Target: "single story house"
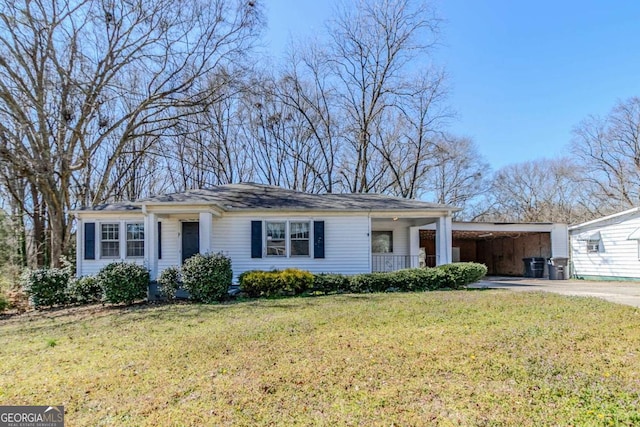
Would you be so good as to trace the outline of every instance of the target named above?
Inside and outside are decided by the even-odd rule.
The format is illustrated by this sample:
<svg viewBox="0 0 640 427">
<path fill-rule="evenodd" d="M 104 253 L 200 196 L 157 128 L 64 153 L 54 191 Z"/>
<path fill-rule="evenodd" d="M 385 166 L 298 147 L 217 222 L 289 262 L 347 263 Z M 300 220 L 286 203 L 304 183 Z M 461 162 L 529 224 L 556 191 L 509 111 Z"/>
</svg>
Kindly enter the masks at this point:
<svg viewBox="0 0 640 427">
<path fill-rule="evenodd" d="M 427 224 L 433 224 L 435 235 L 435 261 L 438 265 L 452 262 L 451 235 L 451 214 L 459 209 L 450 206 L 375 194 L 309 194 L 261 184 L 241 183 L 152 197 L 132 202 L 113 203 L 74 211 L 77 221 L 77 276 L 92 275 L 111 262 L 122 260 L 146 265 L 153 280 L 166 267 L 179 265 L 196 253 L 222 252 L 231 259 L 235 282 L 240 273 L 254 269 L 268 270 L 295 267 L 315 273 L 334 273 L 353 274 L 415 267 L 419 265 L 419 228 Z"/>
<path fill-rule="evenodd" d="M 640 208 L 633 208 L 625 211 L 569 227 L 572 268 L 573 277 L 594 280 L 640 280 Z"/>
</svg>

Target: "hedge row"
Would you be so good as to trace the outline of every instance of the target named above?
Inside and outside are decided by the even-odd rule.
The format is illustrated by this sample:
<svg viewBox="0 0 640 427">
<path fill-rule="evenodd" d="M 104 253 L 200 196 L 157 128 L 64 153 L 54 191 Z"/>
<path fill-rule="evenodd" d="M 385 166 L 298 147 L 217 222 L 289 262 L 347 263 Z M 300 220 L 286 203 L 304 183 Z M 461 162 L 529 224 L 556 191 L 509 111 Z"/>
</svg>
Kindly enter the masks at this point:
<svg viewBox="0 0 640 427">
<path fill-rule="evenodd" d="M 297 295 L 311 290 L 326 293 L 361 293 L 395 291 L 419 291 L 443 289 L 459 289 L 482 278 L 488 270 L 484 265 L 475 263 L 455 263 L 434 268 L 418 269 L 409 269 L 392 272 L 361 274 L 350 276 L 338 274 L 312 274 L 306 271 L 295 269 L 288 269 L 281 271 L 246 271 L 239 276 L 241 290 L 251 297 L 287 295 Z M 22 285 L 32 305 L 36 308 L 58 305 L 91 303 L 100 301 L 111 303 L 131 303 L 146 296 L 149 282 L 149 272 L 142 266 L 130 263 L 116 262 L 106 266 L 95 276 L 72 278 L 69 269 L 43 269 L 26 272 L 22 278 Z M 226 299 L 232 278 L 231 260 L 221 254 L 199 254 L 186 261 L 181 270 L 175 267 L 164 270 L 159 279 L 161 292 L 171 300 L 180 287 L 188 291 L 194 301 L 209 303 Z M 0 300 L 0 308 L 6 305 Z"/>
<path fill-rule="evenodd" d="M 481 279 L 487 272 L 486 265 L 475 263 L 454 263 L 432 268 L 416 268 L 387 272 L 364 274 L 349 276 L 337 274 L 319 274 L 314 276 L 314 289 L 326 294 L 333 293 L 362 293 L 396 291 L 410 292 L 415 291 L 425 291 L 443 289 L 460 289 Z"/>
<path fill-rule="evenodd" d="M 487 272 L 486 265 L 475 263 L 455 263 L 432 268 L 417 268 L 388 272 L 352 275 L 332 274 L 321 274 L 313 275 L 305 271 L 294 269 L 267 271 L 248 271 L 240 275 L 239 280 L 241 290 L 251 297 L 287 295 L 295 295 L 311 290 L 327 294 L 336 293 L 362 293 L 396 291 L 422 291 L 444 289 L 460 289 L 482 278 Z"/>
<path fill-rule="evenodd" d="M 314 276 L 309 272 L 297 269 L 290 268 L 282 271 L 262 271 L 256 270 L 243 272 L 239 277 L 240 287 L 248 296 L 252 297 L 286 295 L 298 295 L 308 290 L 313 286 L 314 280 Z"/>
<path fill-rule="evenodd" d="M 71 304 L 83 304 L 99 302 L 120 303 L 131 303 L 146 296 L 149 282 L 149 271 L 144 267 L 136 264 L 121 262 L 117 262 L 106 265 L 96 276 L 89 276 L 74 278 L 68 268 L 51 268 L 26 271 L 21 278 L 22 288 L 28 296 L 30 304 L 37 308 L 56 306 Z"/>
</svg>

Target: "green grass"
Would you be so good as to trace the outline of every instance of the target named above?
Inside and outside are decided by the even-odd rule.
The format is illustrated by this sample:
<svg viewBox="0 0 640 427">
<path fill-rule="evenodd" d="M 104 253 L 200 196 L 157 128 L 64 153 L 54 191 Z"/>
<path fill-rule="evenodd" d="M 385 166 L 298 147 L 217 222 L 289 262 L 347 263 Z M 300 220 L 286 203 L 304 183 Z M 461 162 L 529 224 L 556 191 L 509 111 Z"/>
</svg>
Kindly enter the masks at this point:
<svg viewBox="0 0 640 427">
<path fill-rule="evenodd" d="M 589 298 L 569 298 L 556 295 L 499 291 L 408 293 L 265 300 L 224 305 L 173 305 L 110 309 L 97 307 L 0 320 L 0 404 L 65 405 L 67 425 L 382 425 L 526 425 L 632 425 L 640 423 L 640 310 Z"/>
</svg>

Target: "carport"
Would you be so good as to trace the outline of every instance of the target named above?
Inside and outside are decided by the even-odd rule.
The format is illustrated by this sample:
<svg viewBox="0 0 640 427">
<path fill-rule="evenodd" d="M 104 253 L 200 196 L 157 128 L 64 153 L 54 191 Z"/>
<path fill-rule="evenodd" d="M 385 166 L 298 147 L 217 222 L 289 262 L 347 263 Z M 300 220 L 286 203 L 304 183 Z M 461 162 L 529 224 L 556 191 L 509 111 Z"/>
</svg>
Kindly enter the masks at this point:
<svg viewBox="0 0 640 427">
<path fill-rule="evenodd" d="M 488 275 L 511 276 L 522 276 L 524 271 L 523 258 L 540 257 L 545 259 L 553 257 L 568 257 L 568 233 L 566 224 L 554 223 L 503 223 L 471 222 L 452 222 L 452 261 L 457 262 L 476 262 L 485 264 L 488 269 Z M 420 228 L 420 246 L 424 264 L 428 266 L 435 266 L 435 230 L 428 226 Z M 546 265 L 544 275 L 548 276 Z"/>
</svg>

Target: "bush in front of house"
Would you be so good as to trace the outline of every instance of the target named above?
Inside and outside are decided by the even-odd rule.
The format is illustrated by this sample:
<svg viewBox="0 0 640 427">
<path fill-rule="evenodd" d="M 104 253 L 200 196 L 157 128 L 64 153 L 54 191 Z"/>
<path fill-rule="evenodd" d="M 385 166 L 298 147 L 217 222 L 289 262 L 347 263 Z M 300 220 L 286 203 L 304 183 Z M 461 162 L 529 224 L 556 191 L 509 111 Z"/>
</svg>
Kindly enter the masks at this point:
<svg viewBox="0 0 640 427">
<path fill-rule="evenodd" d="M 431 287 L 434 286 L 434 274 L 430 269 L 418 268 L 410 268 L 388 273 L 383 273 L 390 275 L 390 288 L 406 292 L 413 292 L 430 290 Z"/>
<path fill-rule="evenodd" d="M 238 279 L 241 291 L 247 294 L 249 297 L 254 298 L 262 296 L 273 296 L 277 294 L 278 286 L 277 279 L 279 274 L 278 270 L 271 271 L 251 270 L 240 274 Z"/>
<path fill-rule="evenodd" d="M 97 280 L 103 292 L 104 300 L 109 303 L 116 304 L 123 303 L 130 304 L 137 300 L 145 298 L 147 294 L 150 276 L 148 270 L 144 267 L 135 263 L 119 262 L 114 262 L 102 268 L 97 276 Z"/>
<path fill-rule="evenodd" d="M 378 272 L 372 273 L 358 274 L 350 276 L 348 292 L 355 293 L 362 293 L 383 292 L 392 287 L 393 283 L 394 283 L 392 273 Z"/>
<path fill-rule="evenodd" d="M 455 289 L 460 289 L 472 283 L 476 282 L 486 275 L 487 271 L 487 267 L 483 264 L 470 262 L 464 262 L 462 263 L 455 263 L 438 266 L 435 269 L 442 271 L 446 274 L 446 280 L 450 288 Z"/>
<path fill-rule="evenodd" d="M 183 288 L 188 292 L 193 300 L 206 303 L 210 303 L 227 299 L 229 286 L 232 282 L 233 275 L 230 258 L 220 253 L 213 254 L 197 254 L 186 260 L 182 267 L 181 275 Z"/>
<path fill-rule="evenodd" d="M 445 289 L 459 289 L 480 279 L 486 274 L 487 268 L 483 264 L 473 263 L 456 263 L 430 268 L 412 268 L 389 272 L 383 272 L 360 274 L 350 276 L 339 274 L 314 274 L 314 288 L 327 294 L 344 292 L 355 293 L 362 293 L 396 291 L 410 292 Z"/>
<path fill-rule="evenodd" d="M 313 276 L 310 272 L 293 268 L 287 268 L 279 273 L 278 278 L 278 284 L 282 293 L 285 295 L 298 295 L 312 288 L 313 284 Z"/>
<path fill-rule="evenodd" d="M 175 266 L 171 266 L 163 270 L 159 276 L 157 280 L 159 285 L 159 289 L 163 297 L 168 300 L 174 300 L 176 293 L 181 286 L 181 275 L 179 267 Z"/>
<path fill-rule="evenodd" d="M 286 295 L 298 295 L 312 288 L 314 281 L 314 276 L 307 271 L 291 268 L 283 270 L 263 271 L 255 270 L 243 272 L 239 277 L 239 281 L 241 290 L 251 297 L 258 297 L 263 296 L 268 297 Z"/>
<path fill-rule="evenodd" d="M 336 293 L 341 293 L 348 292 L 350 283 L 349 276 L 343 274 L 327 273 L 322 273 L 313 275 L 313 289 L 317 291 L 322 292 L 325 294 Z"/>
<path fill-rule="evenodd" d="M 40 269 L 27 271 L 21 276 L 21 286 L 28 297 L 31 305 L 38 309 L 49 306 L 63 305 L 68 303 L 67 288 L 70 278 L 70 273 L 67 269 L 55 268 L 44 268 Z"/>
<path fill-rule="evenodd" d="M 96 276 L 84 276 L 79 278 L 71 279 L 68 284 L 67 291 L 69 302 L 79 304 L 88 304 L 100 302 L 103 297 L 103 290 Z"/>
</svg>

